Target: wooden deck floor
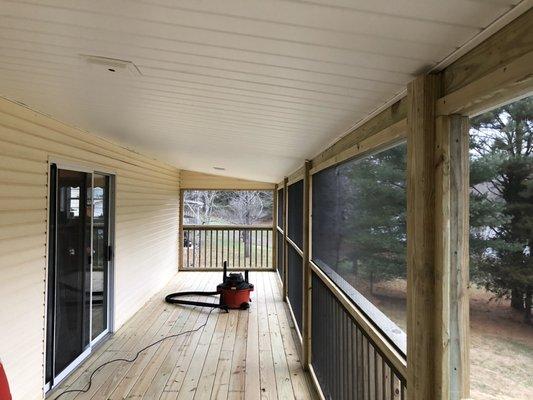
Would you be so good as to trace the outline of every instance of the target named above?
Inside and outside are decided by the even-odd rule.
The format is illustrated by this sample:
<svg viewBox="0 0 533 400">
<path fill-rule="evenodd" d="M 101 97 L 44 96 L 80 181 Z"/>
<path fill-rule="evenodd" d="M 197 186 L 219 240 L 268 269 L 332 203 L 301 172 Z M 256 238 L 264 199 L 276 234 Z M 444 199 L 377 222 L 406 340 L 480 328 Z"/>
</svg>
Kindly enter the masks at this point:
<svg viewBox="0 0 533 400">
<path fill-rule="evenodd" d="M 119 362 L 104 367 L 95 376 L 89 392 L 80 394 L 65 394 L 59 400 L 74 399 L 245 399 L 316 399 L 310 379 L 301 366 L 294 336 L 294 328 L 286 307 L 281 298 L 277 275 L 273 272 L 252 272 L 249 277 L 256 289 L 252 297 L 253 301 L 250 309 L 245 311 L 233 310 L 228 314 L 215 311 L 208 316 L 208 309 L 168 305 L 162 300 L 167 292 L 182 290 L 212 290 L 221 279 L 221 273 L 207 272 L 180 272 L 166 289 L 148 303 L 110 339 L 104 344 L 49 397 L 54 400 L 64 390 L 86 388 L 89 376 L 93 370 L 105 362 L 120 357 L 131 358 L 143 347 L 165 336 L 193 329 L 207 322 L 204 327 L 196 332 L 167 340 L 145 351 L 132 363 Z"/>
</svg>

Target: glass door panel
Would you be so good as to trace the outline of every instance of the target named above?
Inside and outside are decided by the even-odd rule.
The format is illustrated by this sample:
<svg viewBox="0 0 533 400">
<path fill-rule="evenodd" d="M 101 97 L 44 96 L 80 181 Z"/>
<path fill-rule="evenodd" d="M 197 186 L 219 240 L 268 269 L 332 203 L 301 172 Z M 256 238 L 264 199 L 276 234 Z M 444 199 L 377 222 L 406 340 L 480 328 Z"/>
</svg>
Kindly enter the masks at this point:
<svg viewBox="0 0 533 400">
<path fill-rule="evenodd" d="M 88 196 L 91 183 L 91 175 L 83 172 L 64 170 L 59 169 L 57 176 L 57 210 L 56 233 L 57 241 L 56 245 L 55 308 L 55 343 L 54 347 L 55 359 L 54 371 L 56 376 L 84 352 L 89 343 L 90 327 L 89 295 L 90 257 L 91 240 L 90 231 L 90 200 Z"/>
<path fill-rule="evenodd" d="M 92 299 L 91 303 L 92 319 L 92 341 L 108 329 L 108 288 L 109 236 L 109 176 L 95 173 L 93 180 L 93 257 L 92 280 Z"/>
</svg>

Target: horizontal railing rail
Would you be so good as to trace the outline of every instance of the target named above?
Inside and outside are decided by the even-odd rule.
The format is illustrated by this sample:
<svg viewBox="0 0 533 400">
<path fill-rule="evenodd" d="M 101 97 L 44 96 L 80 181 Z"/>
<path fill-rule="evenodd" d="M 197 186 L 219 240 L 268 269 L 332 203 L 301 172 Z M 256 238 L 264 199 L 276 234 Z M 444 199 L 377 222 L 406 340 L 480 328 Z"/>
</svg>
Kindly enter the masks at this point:
<svg viewBox="0 0 533 400">
<path fill-rule="evenodd" d="M 273 268 L 273 228 L 269 226 L 229 225 L 184 225 L 183 230 L 183 269 L 206 269 L 211 270 L 222 269 L 223 262 L 227 261 L 229 269 L 250 269 L 269 270 Z"/>
</svg>

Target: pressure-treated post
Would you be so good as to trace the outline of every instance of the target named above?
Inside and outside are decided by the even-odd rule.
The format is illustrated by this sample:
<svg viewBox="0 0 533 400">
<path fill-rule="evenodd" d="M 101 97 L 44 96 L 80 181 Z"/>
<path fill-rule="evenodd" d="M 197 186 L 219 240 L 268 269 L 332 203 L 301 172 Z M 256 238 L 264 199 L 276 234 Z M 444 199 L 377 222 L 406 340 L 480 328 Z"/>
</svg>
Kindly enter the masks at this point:
<svg viewBox="0 0 533 400">
<path fill-rule="evenodd" d="M 468 396 L 467 356 L 468 318 L 467 274 L 468 266 L 468 123 L 464 116 L 435 116 L 435 107 L 439 92 L 439 76 L 427 75 L 416 79 L 408 85 L 408 116 L 407 241 L 408 286 L 407 301 L 408 320 L 407 327 L 408 400 L 443 400 L 464 398 Z M 462 377 L 458 382 L 458 374 Z"/>
<path fill-rule="evenodd" d="M 436 280 L 437 309 L 442 315 L 442 332 L 440 346 L 437 350 L 440 355 L 441 364 L 437 367 L 437 389 L 440 389 L 443 398 L 454 400 L 469 398 L 469 299 L 468 295 L 469 279 L 469 121 L 467 116 L 455 115 L 437 116 L 436 123 Z"/>
<path fill-rule="evenodd" d="M 184 193 L 183 189 L 180 189 L 179 200 L 179 213 L 178 230 L 179 228 L 178 237 L 178 270 L 183 270 L 184 248 L 184 232 L 183 228 L 184 216 Z"/>
<path fill-rule="evenodd" d="M 277 239 L 278 237 L 277 232 L 278 198 L 278 186 L 276 183 L 273 193 L 273 207 L 272 216 L 273 220 L 272 225 L 272 266 L 274 270 L 279 269 L 277 263 L 278 258 L 277 256 L 278 246 Z"/>
<path fill-rule="evenodd" d="M 420 76 L 408 85 L 408 107 L 407 206 L 407 265 L 408 271 L 407 292 L 407 305 L 408 319 L 407 324 L 408 396 L 409 400 L 441 399 L 435 396 L 436 374 L 435 367 L 440 364 L 435 353 L 437 341 L 436 329 L 441 317 L 435 314 L 436 301 L 435 290 L 435 177 L 435 106 L 438 83 L 436 75 Z"/>
<path fill-rule="evenodd" d="M 283 199 L 284 197 L 283 206 L 283 249 L 284 255 L 283 260 L 284 264 L 283 273 L 283 300 L 286 301 L 287 300 L 288 290 L 287 284 L 288 280 L 288 247 L 287 243 L 288 231 L 288 221 L 287 223 L 288 215 L 288 179 L 286 176 L 283 183 Z"/>
<path fill-rule="evenodd" d="M 311 301 L 311 269 L 310 265 L 311 215 L 311 178 L 310 173 L 311 165 L 311 161 L 306 161 L 304 166 L 303 191 L 304 194 L 303 207 L 303 293 L 303 364 L 304 368 L 308 368 L 311 362 L 311 320 L 312 316 Z"/>
</svg>

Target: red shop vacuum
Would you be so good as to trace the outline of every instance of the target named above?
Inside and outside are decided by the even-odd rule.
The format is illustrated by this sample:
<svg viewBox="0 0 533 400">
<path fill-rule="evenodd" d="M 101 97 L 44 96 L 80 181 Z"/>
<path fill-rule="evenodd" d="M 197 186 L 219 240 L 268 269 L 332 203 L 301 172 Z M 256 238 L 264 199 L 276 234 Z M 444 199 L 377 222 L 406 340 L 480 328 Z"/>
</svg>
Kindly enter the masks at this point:
<svg viewBox="0 0 533 400">
<path fill-rule="evenodd" d="M 207 307 L 219 308 L 228 312 L 229 309 L 248 309 L 251 301 L 250 293 L 254 290 L 254 285 L 249 282 L 248 270 L 245 269 L 244 276 L 240 273 L 233 273 L 227 274 L 227 261 L 223 262 L 223 282 L 217 286 L 216 291 L 211 292 L 207 291 L 191 291 L 172 293 L 165 297 L 165 302 L 173 304 L 180 304 Z M 219 304 L 180 299 L 180 297 L 191 296 L 212 296 L 215 295 L 220 295 L 220 299 Z"/>
<path fill-rule="evenodd" d="M 2 364 L 2 363 L 0 359 L 0 400 L 10 400 L 12 399 L 5 371 Z"/>
</svg>

